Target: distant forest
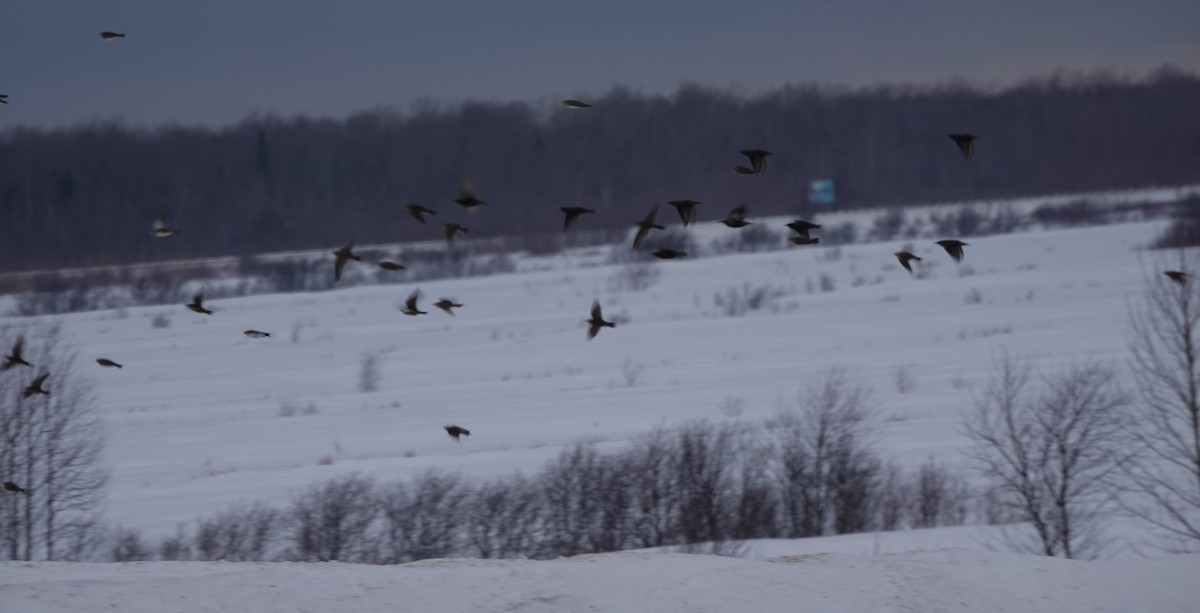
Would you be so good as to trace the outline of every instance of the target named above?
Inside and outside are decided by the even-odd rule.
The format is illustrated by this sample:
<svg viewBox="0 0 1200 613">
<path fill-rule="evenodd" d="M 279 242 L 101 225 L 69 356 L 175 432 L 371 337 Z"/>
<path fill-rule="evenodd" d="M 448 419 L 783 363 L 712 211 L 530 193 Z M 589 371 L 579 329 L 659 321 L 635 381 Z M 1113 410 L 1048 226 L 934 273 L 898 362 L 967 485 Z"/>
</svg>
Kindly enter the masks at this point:
<svg viewBox="0 0 1200 613">
<path fill-rule="evenodd" d="M 589 101 L 595 108 L 577 110 L 522 103 L 425 103 L 407 111 L 372 110 L 341 119 L 255 115 L 229 127 L 137 127 L 107 120 L 58 129 L 13 128 L 0 133 L 0 271 L 11 271 L 331 247 L 353 240 L 362 243 L 441 239 L 440 222 L 461 221 L 476 236 L 547 234 L 561 231 L 560 205 L 596 208 L 575 227 L 583 231 L 629 227 L 655 204 L 677 199 L 700 200 L 701 219 L 719 219 L 735 204 L 747 203 L 750 214 L 818 215 L 820 210 L 806 203 L 807 185 L 816 178 L 836 181 L 837 209 L 1200 182 L 1200 77 L 1165 68 L 1142 80 L 1102 75 L 1048 76 L 996 91 L 953 82 L 932 86 L 838 87 L 796 84 L 753 96 L 689 84 L 672 95 L 647 95 L 619 88 Z M 462 176 L 469 176 L 488 206 L 468 219 L 454 200 Z M 737 152 L 748 147 L 773 151 L 762 176 L 741 176 L 729 169 L 747 161 Z M 150 236 L 150 224 L 164 210 L 184 232 L 167 240 Z M 946 133 L 967 132 L 979 135 L 973 159 L 964 160 Z M 423 227 L 402 210 L 410 201 L 434 208 L 439 214 Z M 675 211 L 665 206 L 661 218 L 676 223 Z"/>
</svg>

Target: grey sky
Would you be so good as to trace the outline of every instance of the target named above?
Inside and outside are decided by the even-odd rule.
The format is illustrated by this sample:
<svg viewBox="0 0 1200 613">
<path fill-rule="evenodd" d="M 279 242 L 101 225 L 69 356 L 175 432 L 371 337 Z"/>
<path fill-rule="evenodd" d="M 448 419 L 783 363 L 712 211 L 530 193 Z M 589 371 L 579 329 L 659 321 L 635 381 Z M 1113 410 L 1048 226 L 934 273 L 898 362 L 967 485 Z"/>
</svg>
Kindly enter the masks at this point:
<svg viewBox="0 0 1200 613">
<path fill-rule="evenodd" d="M 620 83 L 645 92 L 670 92 L 685 80 L 755 91 L 789 82 L 812 81 L 859 84 L 887 81 L 934 81 L 958 76 L 991 86 L 1057 70 L 1109 69 L 1137 76 L 1166 63 L 1200 73 L 1200 3 L 1195 0 L 998 0 L 823 0 L 780 2 L 749 0 L 495 0 L 464 2 L 451 0 L 0 0 L 0 93 L 10 94 L 10 105 L 0 107 L 0 128 L 22 125 L 57 125 L 117 117 L 140 124 L 233 122 L 252 112 L 341 116 L 378 105 L 404 107 L 418 98 L 551 101 L 564 97 L 597 95 Z M 99 30 L 126 31 L 128 39 L 103 43 Z"/>
</svg>

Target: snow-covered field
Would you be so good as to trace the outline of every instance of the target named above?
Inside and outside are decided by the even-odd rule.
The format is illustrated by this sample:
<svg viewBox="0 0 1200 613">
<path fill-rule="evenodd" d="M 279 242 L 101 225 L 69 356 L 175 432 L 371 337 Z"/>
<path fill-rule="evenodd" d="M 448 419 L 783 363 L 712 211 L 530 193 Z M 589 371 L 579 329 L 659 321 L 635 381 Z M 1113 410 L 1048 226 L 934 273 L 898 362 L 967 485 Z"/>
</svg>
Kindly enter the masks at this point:
<svg viewBox="0 0 1200 613">
<path fill-rule="evenodd" d="M 1085 562 L 1003 553 L 949 550 L 863 557 L 831 554 L 777 558 L 769 561 L 697 555 L 626 552 L 548 561 L 432 560 L 396 566 L 367 566 L 335 564 L 176 562 L 105 564 L 36 563 L 0 565 L 0 610 L 23 613 L 78 613 L 82 611 L 119 611 L 123 613 L 250 611 L 257 613 L 340 612 L 355 613 L 418 611 L 423 613 L 492 611 L 566 613 L 602 611 L 628 613 L 664 611 L 866 613 L 889 611 L 921 613 L 984 611 L 991 613 L 1097 613 L 1190 613 L 1196 610 L 1200 555 L 1135 560 Z"/>
<path fill-rule="evenodd" d="M 879 404 L 884 451 L 917 463 L 932 454 L 957 461 L 962 443 L 957 424 L 999 351 L 1020 353 L 1045 370 L 1078 359 L 1124 361 L 1127 303 L 1141 293 L 1144 266 L 1139 252 L 1165 225 L 1159 221 L 970 239 L 961 267 L 929 240 L 916 244 L 929 278 L 910 277 L 891 256 L 901 242 L 844 246 L 836 260 L 824 246 L 660 263 L 660 282 L 643 292 L 614 291 L 611 280 L 623 270 L 617 265 L 429 282 L 420 287 L 427 315 L 409 318 L 397 310 L 413 286 L 370 286 L 307 294 L 272 295 L 213 301 L 211 317 L 191 313 L 181 305 L 76 314 L 62 318 L 67 336 L 93 379 L 109 433 L 105 459 L 113 472 L 106 516 L 115 523 L 142 530 L 152 538 L 239 501 L 285 502 L 291 489 L 352 471 L 385 479 L 401 478 L 434 467 L 484 476 L 536 468 L 566 445 L 584 438 L 617 444 L 657 426 L 697 419 L 760 419 L 794 403 L 806 384 L 832 365 L 845 365 L 872 386 Z M 739 317 L 726 317 L 714 303 L 716 293 L 745 286 L 771 286 L 779 295 L 764 308 Z M 584 322 L 594 297 L 621 323 L 588 342 Z M 358 392 L 360 364 L 371 351 L 382 355 L 379 391 Z M 428 306 L 443 295 L 465 304 L 453 317 Z M 917 385 L 903 394 L 894 383 L 896 368 L 907 368 Z M 473 431 L 459 444 L 441 428 L 453 422 Z M 102 355 L 124 363 L 124 369 L 100 369 L 91 360 Z M 252 340 L 241 335 L 249 327 L 273 333 L 269 339 Z M 171 320 L 168 328 L 153 328 L 150 320 L 161 313 Z M 833 281 L 834 291 L 820 291 L 823 274 Z"/>
</svg>

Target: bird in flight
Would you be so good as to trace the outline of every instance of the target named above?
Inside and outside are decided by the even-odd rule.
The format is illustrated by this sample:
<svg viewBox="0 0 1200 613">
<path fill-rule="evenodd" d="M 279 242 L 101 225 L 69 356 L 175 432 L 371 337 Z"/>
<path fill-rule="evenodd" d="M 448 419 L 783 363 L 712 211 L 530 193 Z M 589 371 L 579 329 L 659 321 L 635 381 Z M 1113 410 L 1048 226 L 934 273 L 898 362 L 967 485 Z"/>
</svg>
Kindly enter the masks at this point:
<svg viewBox="0 0 1200 613">
<path fill-rule="evenodd" d="M 123 368 L 123 365 L 112 360 L 107 358 L 99 358 L 95 360 L 100 366 L 108 368 Z"/>
<path fill-rule="evenodd" d="M 436 215 L 436 211 L 418 204 L 411 203 L 404 205 L 404 207 L 410 215 L 422 224 L 426 223 L 425 215 Z"/>
<path fill-rule="evenodd" d="M 185 306 L 194 312 L 201 314 L 212 315 L 214 312 L 208 309 L 203 306 L 203 290 L 196 293 L 193 297 L 192 301 Z"/>
<path fill-rule="evenodd" d="M 821 228 L 821 225 L 800 219 L 798 219 L 785 225 L 789 228 L 802 237 L 808 238 L 810 230 Z"/>
<path fill-rule="evenodd" d="M 567 99 L 562 101 L 563 105 L 569 108 L 575 109 L 592 108 L 592 105 L 582 101 L 574 99 Z"/>
<path fill-rule="evenodd" d="M 669 204 L 676 208 L 680 216 L 682 222 L 685 227 L 695 223 L 696 212 L 695 207 L 702 203 L 697 201 L 684 199 L 686 200 L 680 200 L 670 201 Z"/>
<path fill-rule="evenodd" d="M 1171 280 L 1181 286 L 1186 285 L 1187 279 L 1190 275 L 1186 272 L 1170 270 L 1163 273 L 1165 275 Z"/>
<path fill-rule="evenodd" d="M 739 152 L 747 157 L 751 165 L 750 167 L 736 165 L 732 167 L 733 171 L 739 174 L 746 175 L 758 175 L 762 173 L 765 168 L 765 163 L 767 156 L 771 156 L 771 152 L 760 149 L 746 149 Z"/>
<path fill-rule="evenodd" d="M 449 246 L 453 247 L 455 237 L 459 235 L 466 236 L 468 232 L 467 228 L 456 223 L 444 223 L 443 226 L 444 234 Z"/>
<path fill-rule="evenodd" d="M 656 223 L 656 217 L 659 209 L 659 205 L 655 205 L 646 217 L 636 223 L 638 230 L 635 236 L 633 246 L 634 249 L 639 248 L 651 229 L 656 229 L 665 230 L 664 226 Z"/>
<path fill-rule="evenodd" d="M 4 365 L 0 366 L 0 371 L 6 371 L 17 365 L 31 366 L 32 365 L 23 358 L 24 337 L 19 337 L 14 344 L 8 356 L 5 357 Z"/>
<path fill-rule="evenodd" d="M 162 238 L 169 237 L 182 231 L 180 229 L 172 227 L 169 213 L 164 212 L 152 223 L 151 230 L 152 235 Z"/>
<path fill-rule="evenodd" d="M 249 338 L 257 339 L 266 338 L 271 336 L 269 333 L 253 329 L 248 329 L 242 333 Z"/>
<path fill-rule="evenodd" d="M 936 244 L 941 245 L 956 263 L 960 263 L 964 256 L 963 247 L 969 245 L 959 240 L 949 239 L 936 241 Z"/>
<path fill-rule="evenodd" d="M 417 301 L 420 295 L 419 290 L 414 290 L 406 300 L 404 306 L 400 311 L 406 315 L 415 316 L 427 313 L 418 309 Z"/>
<path fill-rule="evenodd" d="M 676 250 L 668 248 L 660 248 L 652 253 L 653 256 L 662 259 L 673 259 L 682 258 L 687 256 L 686 252 Z"/>
<path fill-rule="evenodd" d="M 894 253 L 902 267 L 912 274 L 913 272 L 910 262 L 913 261 L 921 261 L 921 258 L 907 251 L 899 251 Z"/>
<path fill-rule="evenodd" d="M 17 493 L 25 493 L 26 490 L 12 481 L 4 481 L 1 486 L 7 491 Z"/>
<path fill-rule="evenodd" d="M 820 238 L 812 238 L 808 237 L 806 232 L 805 234 L 792 237 L 788 239 L 791 244 L 800 245 L 819 244 Z"/>
<path fill-rule="evenodd" d="M 120 33 L 109 31 L 100 31 L 100 36 L 103 40 L 108 41 L 126 37 L 125 33 Z"/>
<path fill-rule="evenodd" d="M 581 207 L 573 206 L 571 207 L 560 207 L 560 210 L 566 215 L 563 228 L 564 232 L 568 230 L 582 215 L 596 212 L 593 209 Z"/>
<path fill-rule="evenodd" d="M 746 207 L 744 204 L 733 208 L 722 222 L 725 225 L 732 228 L 741 228 L 748 225 L 751 225 L 751 222 L 745 221 Z"/>
<path fill-rule="evenodd" d="M 378 263 L 379 268 L 389 271 L 394 271 L 405 270 L 405 266 L 394 262 L 385 260 Z"/>
<path fill-rule="evenodd" d="M 595 337 L 601 327 L 615 328 L 615 322 L 604 321 L 601 311 L 601 307 L 597 299 L 592 306 L 590 319 L 586 322 L 589 324 L 588 339 L 590 340 Z"/>
<path fill-rule="evenodd" d="M 461 303 L 456 303 L 452 300 L 447 298 L 443 298 L 433 304 L 434 306 L 453 316 L 454 315 L 453 308 L 458 308 L 463 306 Z"/>
<path fill-rule="evenodd" d="M 49 376 L 49 372 L 44 372 L 39 376 L 29 385 L 23 390 L 23 397 L 28 398 L 34 395 L 44 395 L 49 396 L 50 392 L 43 387 L 43 384 Z"/>
<path fill-rule="evenodd" d="M 467 177 L 463 177 L 460 181 L 459 189 L 460 195 L 454 201 L 464 207 L 468 213 L 473 213 L 483 206 L 487 205 L 487 201 L 478 199 L 475 195 L 473 182 Z"/>
<path fill-rule="evenodd" d="M 470 436 L 470 431 L 457 425 L 449 425 L 444 427 L 449 436 L 458 442 L 461 436 Z"/>
<path fill-rule="evenodd" d="M 953 140 L 964 157 L 964 159 L 970 159 L 973 152 L 973 142 L 978 139 L 975 135 L 964 133 L 952 133 L 947 136 Z"/>
<path fill-rule="evenodd" d="M 361 256 L 357 255 L 352 252 L 354 243 L 352 242 L 331 253 L 335 256 L 335 282 L 339 281 L 347 261 L 350 260 L 361 261 Z"/>
<path fill-rule="evenodd" d="M 10 97 L 6 94 L 0 94 L 0 104 L 8 104 L 8 97 Z"/>
</svg>

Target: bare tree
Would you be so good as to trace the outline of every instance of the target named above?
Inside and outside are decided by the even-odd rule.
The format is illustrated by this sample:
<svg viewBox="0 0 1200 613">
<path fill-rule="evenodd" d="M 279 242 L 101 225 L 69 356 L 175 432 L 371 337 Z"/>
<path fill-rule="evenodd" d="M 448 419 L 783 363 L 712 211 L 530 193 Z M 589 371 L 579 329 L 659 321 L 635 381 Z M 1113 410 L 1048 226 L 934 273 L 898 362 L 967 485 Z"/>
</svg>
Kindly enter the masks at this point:
<svg viewBox="0 0 1200 613">
<path fill-rule="evenodd" d="M 1035 531 L 1032 539 L 1010 531 L 1007 544 L 1019 550 L 1069 558 L 1094 557 L 1102 547 L 1101 518 L 1106 501 L 1105 482 L 1119 462 L 1118 436 L 1123 411 L 1128 407 L 1128 398 L 1118 385 L 1112 367 L 1093 363 L 1074 365 L 1064 372 L 1043 377 L 1037 394 L 1030 392 L 1030 366 L 1009 355 L 997 360 L 991 380 L 971 412 L 964 417 L 963 430 L 974 444 L 967 453 L 1003 502 L 1013 508 Z"/>
<path fill-rule="evenodd" d="M 385 564 L 449 556 L 461 552 L 464 530 L 465 504 L 468 499 L 469 491 L 460 475 L 429 471 L 414 478 L 408 483 L 398 482 L 389 486 L 382 495 L 384 533 L 387 548 L 380 558 Z"/>
<path fill-rule="evenodd" d="M 75 374 L 74 355 L 60 346 L 58 327 L 37 331 L 26 347 L 26 357 L 35 368 L 18 367 L 0 375 L 0 467 L 7 479 L 20 483 L 25 490 L 21 496 L 8 496 L 0 506 L 0 550 L 11 559 L 76 559 L 100 542 L 99 512 L 107 476 L 99 461 L 103 445 L 103 433 L 90 386 Z M 35 374 L 44 372 L 51 373 L 46 385 L 52 394 L 27 396 L 20 391 Z M 16 339 L 5 334 L 0 344 L 7 348 Z"/>
<path fill-rule="evenodd" d="M 373 560 L 372 532 L 379 510 L 375 497 L 374 483 L 370 478 L 351 475 L 311 486 L 294 496 L 289 511 L 289 537 L 291 548 L 286 557 L 300 561 L 331 561 L 360 562 Z"/>
<path fill-rule="evenodd" d="M 1124 429 L 1127 447 L 1132 452 L 1121 462 L 1120 479 L 1114 481 L 1118 501 L 1124 509 L 1152 526 L 1158 534 L 1156 547 L 1177 551 L 1200 551 L 1200 282 L 1194 277 L 1186 277 L 1178 283 L 1153 269 L 1148 275 L 1143 303 L 1131 310 L 1129 345 L 1132 354 L 1131 365 L 1137 383 L 1138 400 L 1131 408 L 1131 418 Z M 1200 256 L 1181 254 L 1176 269 L 1200 274 Z M 1154 261 L 1155 268 L 1166 269 L 1167 257 Z"/>
<path fill-rule="evenodd" d="M 543 512 L 536 486 L 518 474 L 508 478 L 502 478 L 483 485 L 476 489 L 467 505 L 466 532 L 468 541 L 481 558 L 513 558 L 528 555 L 535 551 L 539 536 L 538 528 Z"/>
</svg>

